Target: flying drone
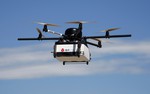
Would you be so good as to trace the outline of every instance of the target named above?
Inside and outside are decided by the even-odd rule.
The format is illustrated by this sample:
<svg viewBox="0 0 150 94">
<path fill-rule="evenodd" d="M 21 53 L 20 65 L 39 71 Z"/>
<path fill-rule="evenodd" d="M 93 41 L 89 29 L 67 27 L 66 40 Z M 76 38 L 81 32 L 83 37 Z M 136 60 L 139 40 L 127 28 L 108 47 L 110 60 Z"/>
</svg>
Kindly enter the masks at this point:
<svg viewBox="0 0 150 94">
<path fill-rule="evenodd" d="M 100 38 L 104 38 L 108 39 L 113 38 L 127 37 L 131 37 L 131 34 L 115 35 L 110 35 L 110 31 L 118 30 L 120 28 L 112 28 L 102 31 L 105 32 L 105 35 L 101 36 L 83 36 L 82 33 L 83 24 L 88 23 L 85 21 L 70 21 L 72 22 L 67 22 L 65 23 L 72 24 L 78 24 L 78 28 L 67 28 L 64 34 L 59 33 L 48 29 L 48 26 L 53 26 L 57 27 L 59 25 L 53 24 L 51 24 L 39 22 L 36 23 L 43 25 L 43 32 L 46 32 L 58 35 L 61 37 L 43 37 L 43 35 L 40 29 L 38 28 L 36 28 L 39 34 L 37 38 L 18 38 L 18 40 L 23 40 L 21 41 L 30 40 L 56 40 L 55 45 L 54 43 L 53 53 L 52 51 L 54 58 L 55 58 L 60 61 L 64 63 L 63 64 L 64 66 L 66 62 L 86 62 L 87 66 L 88 65 L 91 59 L 91 54 L 88 45 L 96 46 L 97 47 L 102 48 L 102 44 Z M 97 44 L 95 43 L 87 41 L 90 39 L 94 39 L 93 40 L 97 41 Z"/>
</svg>

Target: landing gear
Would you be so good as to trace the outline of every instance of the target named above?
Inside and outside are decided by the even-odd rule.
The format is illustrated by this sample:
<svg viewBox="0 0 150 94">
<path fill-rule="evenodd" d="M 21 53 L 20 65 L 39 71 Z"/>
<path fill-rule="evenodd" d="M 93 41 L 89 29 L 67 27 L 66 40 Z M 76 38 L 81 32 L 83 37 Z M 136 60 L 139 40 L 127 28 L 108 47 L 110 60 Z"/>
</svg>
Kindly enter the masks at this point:
<svg viewBox="0 0 150 94">
<path fill-rule="evenodd" d="M 80 51 L 78 51 L 77 53 L 78 59 L 80 56 Z"/>
<path fill-rule="evenodd" d="M 81 42 L 78 42 L 77 54 L 78 57 L 80 57 L 80 54 Z"/>
<path fill-rule="evenodd" d="M 65 61 L 63 61 L 63 65 L 65 65 Z"/>
<path fill-rule="evenodd" d="M 86 64 L 88 65 L 89 63 L 87 60 Z"/>
<path fill-rule="evenodd" d="M 63 65 L 67 64 L 65 63 L 67 62 L 63 61 Z M 87 61 L 86 64 L 89 65 L 89 61 Z"/>
</svg>

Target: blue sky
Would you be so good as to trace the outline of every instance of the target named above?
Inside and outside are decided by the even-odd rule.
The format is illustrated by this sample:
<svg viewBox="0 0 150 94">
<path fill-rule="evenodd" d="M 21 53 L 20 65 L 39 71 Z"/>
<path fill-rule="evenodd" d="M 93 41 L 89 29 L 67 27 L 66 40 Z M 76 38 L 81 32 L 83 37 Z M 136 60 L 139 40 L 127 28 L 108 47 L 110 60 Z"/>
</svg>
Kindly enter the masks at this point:
<svg viewBox="0 0 150 94">
<path fill-rule="evenodd" d="M 0 36 L 1 34 L 0 41 L 0 93 L 3 94 L 61 94 L 121 94 L 150 94 L 150 52 L 150 37 L 149 39 L 150 31 L 150 14 L 149 12 L 150 8 L 149 3 L 150 5 L 150 0 L 80 0 L 61 0 L 40 0 L 36 1 L 26 0 L 15 0 L 11 1 L 5 0 L 1 0 L 0 5 L 0 13 L 1 11 L 0 20 Z M 17 37 L 37 37 L 36 27 L 42 29 L 42 26 L 33 23 L 39 21 L 53 23 L 61 25 L 61 27 L 48 27 L 55 31 L 63 33 L 67 27 L 75 27 L 78 25 L 73 25 L 65 24 L 66 21 L 73 21 L 78 20 L 94 21 L 95 23 L 88 24 L 84 24 L 83 32 L 85 36 L 90 35 L 104 35 L 100 31 L 108 28 L 117 27 L 121 28 L 121 29 L 110 33 L 113 34 L 132 34 L 132 38 L 128 38 L 112 39 L 109 41 L 112 43 L 103 43 L 103 48 L 101 49 L 90 46 L 90 48 L 92 55 L 92 59 L 89 65 L 81 64 L 68 64 L 65 66 L 61 65 L 63 64 L 52 57 L 54 56 L 51 53 L 54 41 L 33 41 L 23 42 L 17 41 Z M 45 34 L 45 36 L 56 37 L 55 35 Z"/>
</svg>

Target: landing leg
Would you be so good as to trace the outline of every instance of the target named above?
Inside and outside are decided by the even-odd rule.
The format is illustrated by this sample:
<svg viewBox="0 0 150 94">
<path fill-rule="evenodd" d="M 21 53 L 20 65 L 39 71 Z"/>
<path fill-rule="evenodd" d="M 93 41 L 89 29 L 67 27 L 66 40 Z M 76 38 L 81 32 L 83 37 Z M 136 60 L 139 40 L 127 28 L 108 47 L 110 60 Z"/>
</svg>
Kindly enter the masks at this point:
<svg viewBox="0 0 150 94">
<path fill-rule="evenodd" d="M 87 60 L 86 64 L 88 65 L 89 63 Z"/>
<path fill-rule="evenodd" d="M 65 65 L 65 61 L 63 61 L 63 65 Z"/>
<path fill-rule="evenodd" d="M 80 54 L 81 42 L 78 42 L 78 46 L 77 51 L 78 57 L 80 57 Z"/>
</svg>

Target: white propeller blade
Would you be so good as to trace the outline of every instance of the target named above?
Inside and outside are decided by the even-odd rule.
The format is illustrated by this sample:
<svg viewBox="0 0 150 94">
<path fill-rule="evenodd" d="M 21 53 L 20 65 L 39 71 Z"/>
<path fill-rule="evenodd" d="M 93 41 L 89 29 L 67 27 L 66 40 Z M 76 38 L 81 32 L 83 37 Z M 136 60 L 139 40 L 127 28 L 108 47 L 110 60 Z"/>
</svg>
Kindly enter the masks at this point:
<svg viewBox="0 0 150 94">
<path fill-rule="evenodd" d="M 37 31 L 40 35 L 40 37 L 45 37 L 42 33 L 40 29 L 38 28 L 36 28 Z"/>
<path fill-rule="evenodd" d="M 54 26 L 58 27 L 59 25 L 46 23 L 40 22 L 36 22 L 37 24 L 50 26 Z"/>
<path fill-rule="evenodd" d="M 82 23 L 83 24 L 88 23 L 90 22 L 84 21 L 71 21 L 69 22 L 65 22 L 68 24 L 78 24 Z"/>
<path fill-rule="evenodd" d="M 111 28 L 109 29 L 103 30 L 100 32 L 108 32 L 120 29 L 121 28 Z"/>
</svg>

